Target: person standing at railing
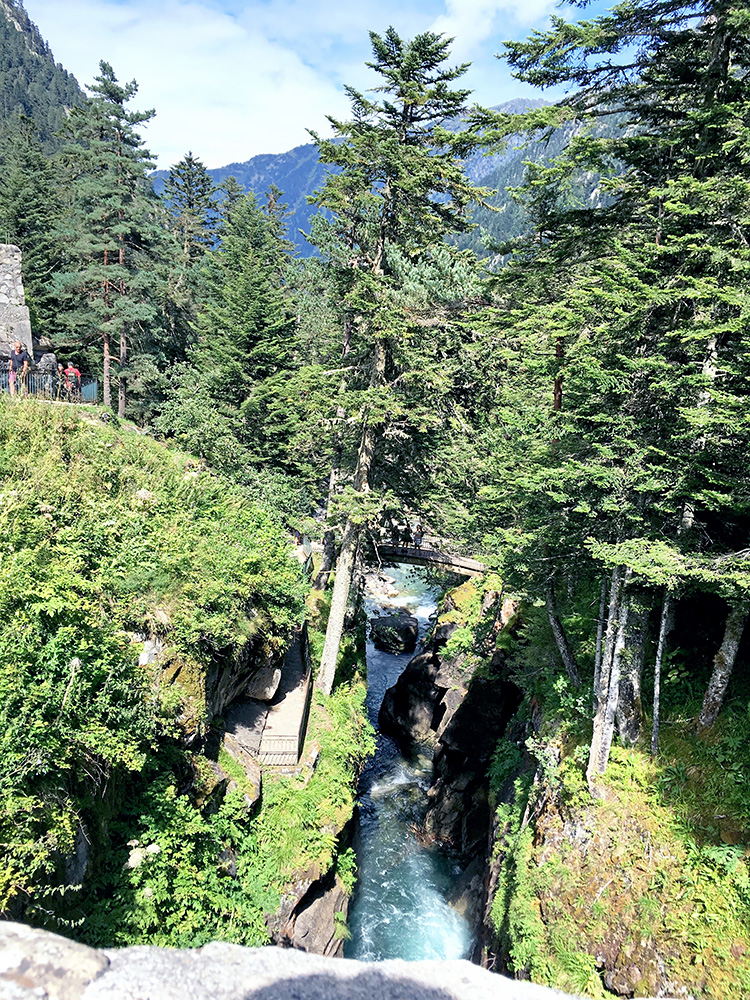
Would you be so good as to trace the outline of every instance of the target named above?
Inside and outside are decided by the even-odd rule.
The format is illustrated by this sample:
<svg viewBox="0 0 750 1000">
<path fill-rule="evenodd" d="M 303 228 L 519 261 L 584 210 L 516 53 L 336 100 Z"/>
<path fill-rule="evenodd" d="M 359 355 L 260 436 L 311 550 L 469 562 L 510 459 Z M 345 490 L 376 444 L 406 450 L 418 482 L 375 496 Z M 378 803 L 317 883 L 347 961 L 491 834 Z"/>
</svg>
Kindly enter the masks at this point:
<svg viewBox="0 0 750 1000">
<path fill-rule="evenodd" d="M 80 398 L 81 375 L 80 371 L 70 361 L 64 370 L 65 386 L 65 391 L 68 399 L 72 400 Z"/>
<path fill-rule="evenodd" d="M 12 350 L 8 364 L 9 368 L 9 389 L 11 397 L 16 394 L 19 382 L 21 387 L 21 392 L 25 392 L 25 385 L 26 377 L 31 361 L 30 356 L 22 346 L 21 342 L 16 341 Z"/>
</svg>

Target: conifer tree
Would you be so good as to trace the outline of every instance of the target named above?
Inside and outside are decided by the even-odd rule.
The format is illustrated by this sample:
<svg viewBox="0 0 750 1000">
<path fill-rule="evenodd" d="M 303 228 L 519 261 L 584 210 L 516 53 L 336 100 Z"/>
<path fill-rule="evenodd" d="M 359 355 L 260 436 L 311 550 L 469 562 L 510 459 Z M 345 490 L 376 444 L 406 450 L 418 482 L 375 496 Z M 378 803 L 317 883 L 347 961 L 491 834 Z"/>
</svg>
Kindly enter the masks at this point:
<svg viewBox="0 0 750 1000">
<path fill-rule="evenodd" d="M 65 131 L 69 140 L 63 151 L 63 162 L 69 189 L 67 212 L 57 231 L 64 254 L 64 266 L 54 281 L 62 308 L 61 319 L 68 329 L 86 343 L 100 336 L 103 344 L 103 393 L 105 406 L 111 406 L 112 342 L 119 344 L 118 388 L 118 415 L 125 414 L 128 354 L 131 341 L 156 317 L 155 288 L 158 278 L 152 265 L 162 237 L 157 218 L 157 202 L 148 173 L 153 166 L 137 128 L 150 120 L 154 112 L 128 111 L 126 106 L 138 91 L 135 81 L 120 86 L 110 65 L 102 61 L 87 104 L 73 109 Z"/>
<path fill-rule="evenodd" d="M 284 284 L 291 246 L 283 237 L 283 222 L 278 212 L 260 209 L 253 194 L 236 201 L 230 218 L 223 223 L 221 245 L 206 263 L 205 290 L 196 321 L 197 340 L 189 354 L 188 362 L 177 369 L 172 393 L 158 422 L 163 430 L 176 434 L 192 450 L 237 471 L 253 459 L 253 443 L 263 435 L 263 427 L 245 415 L 248 398 L 259 384 L 288 369 L 295 350 L 296 319 Z"/>
<path fill-rule="evenodd" d="M 734 638 L 748 583 L 733 555 L 750 511 L 747 473 L 750 444 L 747 410 L 748 307 L 742 290 L 750 262 L 750 164 L 746 151 L 750 105 L 750 19 L 745 5 L 727 0 L 641 0 L 617 5 L 609 14 L 576 25 L 554 17 L 552 30 L 508 46 L 508 57 L 521 79 L 541 85 L 573 85 L 575 91 L 558 106 L 533 112 L 525 121 L 531 131 L 572 117 L 595 121 L 618 117 L 623 126 L 612 135 L 580 135 L 558 162 L 530 177 L 532 201 L 545 210 L 535 237 L 520 248 L 517 262 L 501 278 L 505 326 L 513 326 L 523 360 L 524 389 L 547 402 L 536 411 L 536 430 L 527 435 L 529 461 L 522 475 L 516 473 L 517 537 L 524 539 L 540 590 L 563 562 L 580 587 L 594 586 L 603 563 L 610 579 L 606 629 L 597 644 L 596 715 L 588 774 L 591 783 L 606 766 L 616 719 L 623 735 L 637 733 L 639 662 L 632 645 L 643 642 L 634 605 L 650 592 L 652 604 L 680 584 L 712 590 L 726 598 Z M 573 207 L 554 197 L 565 177 L 585 169 L 603 173 L 604 203 Z M 509 121 L 498 121 L 501 132 L 511 131 Z"/>
<path fill-rule="evenodd" d="M 23 276 L 27 303 L 31 311 L 32 327 L 37 334 L 48 334 L 54 314 L 54 304 L 50 289 L 51 274 L 57 265 L 57 249 L 51 236 L 61 212 L 61 194 L 57 184 L 53 164 L 43 151 L 34 121 L 21 115 L 14 119 L 7 119 L 0 129 L 0 241 L 18 245 L 23 253 Z"/>
<path fill-rule="evenodd" d="M 398 374 L 396 361 L 405 326 L 398 297 L 410 267 L 418 266 L 447 235 L 468 229 L 464 210 L 476 192 L 467 181 L 450 148 L 451 135 L 443 127 L 460 114 L 469 92 L 450 85 L 466 71 L 467 66 L 447 67 L 450 40 L 427 31 L 406 42 L 390 27 L 383 37 L 370 32 L 374 58 L 368 65 L 382 77 L 374 92 L 385 95 L 378 101 L 348 87 L 353 119 L 345 122 L 330 118 L 335 138 L 323 141 L 316 135 L 322 161 L 335 167 L 312 200 L 334 216 L 330 222 L 317 218 L 313 238 L 340 275 L 345 346 L 351 373 L 347 387 L 356 394 L 343 401 L 345 411 L 356 407 L 358 428 L 345 522 L 318 685 L 326 694 L 331 692 L 359 536 L 363 523 L 373 516 L 370 474 L 393 400 L 388 390 Z"/>
<path fill-rule="evenodd" d="M 215 189 L 211 176 L 203 163 L 189 151 L 181 161 L 170 168 L 164 191 L 175 229 L 179 236 L 186 265 L 194 264 L 213 244 L 217 218 L 212 199 Z"/>
</svg>

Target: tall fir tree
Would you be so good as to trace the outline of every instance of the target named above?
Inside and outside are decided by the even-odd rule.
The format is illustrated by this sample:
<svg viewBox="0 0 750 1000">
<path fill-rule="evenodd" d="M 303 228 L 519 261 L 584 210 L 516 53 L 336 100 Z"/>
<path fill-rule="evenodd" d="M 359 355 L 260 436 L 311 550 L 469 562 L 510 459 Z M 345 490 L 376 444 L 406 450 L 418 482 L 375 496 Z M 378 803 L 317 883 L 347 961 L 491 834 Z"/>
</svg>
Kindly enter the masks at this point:
<svg viewBox="0 0 750 1000">
<path fill-rule="evenodd" d="M 147 173 L 153 166 L 138 129 L 153 117 L 154 111 L 129 111 L 126 106 L 138 91 L 135 81 L 120 86 L 111 66 L 103 61 L 85 106 L 73 108 L 66 129 L 68 140 L 62 155 L 69 196 L 65 215 L 56 232 L 64 252 L 63 269 L 54 277 L 61 308 L 60 321 L 85 344 L 101 336 L 103 349 L 103 392 L 105 406 L 112 405 L 112 342 L 119 345 L 117 375 L 119 416 L 126 413 L 128 357 L 131 343 L 156 318 L 156 285 L 158 277 L 153 264 L 161 241 L 157 200 Z"/>
<path fill-rule="evenodd" d="M 165 182 L 164 193 L 182 249 L 183 256 L 187 266 L 194 264 L 214 244 L 217 215 L 212 198 L 216 191 L 211 176 L 203 163 L 189 151 L 182 160 L 170 168 L 169 175 Z"/>
<path fill-rule="evenodd" d="M 451 134 L 443 127 L 461 113 L 469 91 L 451 88 L 467 66 L 447 67 L 450 40 L 427 31 L 406 42 L 390 27 L 383 37 L 371 32 L 374 60 L 367 64 L 380 75 L 382 100 L 373 100 L 348 87 L 353 119 L 347 122 L 331 119 L 335 138 L 318 141 L 321 161 L 334 167 L 312 201 L 333 215 L 332 221 L 317 218 L 313 238 L 338 272 L 342 303 L 343 351 L 351 373 L 348 382 L 353 392 L 341 405 L 342 411 L 356 411 L 357 436 L 345 521 L 318 684 L 328 694 L 332 687 L 361 526 L 373 515 L 370 477 L 378 441 L 384 439 L 384 428 L 389 419 L 389 387 L 399 374 L 395 363 L 406 325 L 398 298 L 409 271 L 428 258 L 446 235 L 468 229 L 465 208 L 476 194 L 451 151 Z"/>
</svg>

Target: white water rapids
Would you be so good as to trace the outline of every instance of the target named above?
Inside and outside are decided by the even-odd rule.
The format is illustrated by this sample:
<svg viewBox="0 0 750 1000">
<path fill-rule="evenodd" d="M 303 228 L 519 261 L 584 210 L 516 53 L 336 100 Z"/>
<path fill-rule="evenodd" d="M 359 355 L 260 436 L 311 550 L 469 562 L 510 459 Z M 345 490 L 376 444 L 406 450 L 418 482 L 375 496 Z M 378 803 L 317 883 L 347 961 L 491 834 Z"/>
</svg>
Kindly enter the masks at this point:
<svg viewBox="0 0 750 1000">
<path fill-rule="evenodd" d="M 377 752 L 363 772 L 359 789 L 361 845 L 358 852 L 359 882 L 350 912 L 349 924 L 352 936 L 345 949 L 346 956 L 369 961 L 398 958 L 407 960 L 468 958 L 472 943 L 469 927 L 461 915 L 445 901 L 457 871 L 451 862 L 438 848 L 421 846 L 414 833 L 425 813 L 432 761 L 426 755 L 407 761 L 390 738 L 379 733 Z M 399 596 L 386 599 L 372 594 L 366 597 L 368 616 L 391 609 L 394 605 L 404 607 L 420 621 L 420 640 L 436 607 L 439 590 L 428 583 L 419 567 L 400 566 L 387 571 L 394 577 Z M 377 715 L 386 689 L 393 685 L 413 654 L 393 655 L 377 650 L 369 640 L 367 647 L 368 690 L 367 705 L 371 721 L 377 727 Z"/>
</svg>

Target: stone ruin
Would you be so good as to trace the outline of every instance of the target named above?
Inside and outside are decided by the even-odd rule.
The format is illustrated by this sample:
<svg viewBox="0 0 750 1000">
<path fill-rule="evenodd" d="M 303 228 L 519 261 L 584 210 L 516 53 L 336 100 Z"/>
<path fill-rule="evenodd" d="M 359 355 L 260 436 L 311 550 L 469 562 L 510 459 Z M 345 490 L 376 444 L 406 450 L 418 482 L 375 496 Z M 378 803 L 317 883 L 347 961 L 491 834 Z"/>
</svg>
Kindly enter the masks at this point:
<svg viewBox="0 0 750 1000">
<path fill-rule="evenodd" d="M 29 310 L 25 303 L 21 266 L 22 252 L 16 245 L 0 244 L 0 358 L 5 359 L 9 357 L 15 342 L 20 341 L 24 349 L 33 357 L 33 344 Z"/>
</svg>

